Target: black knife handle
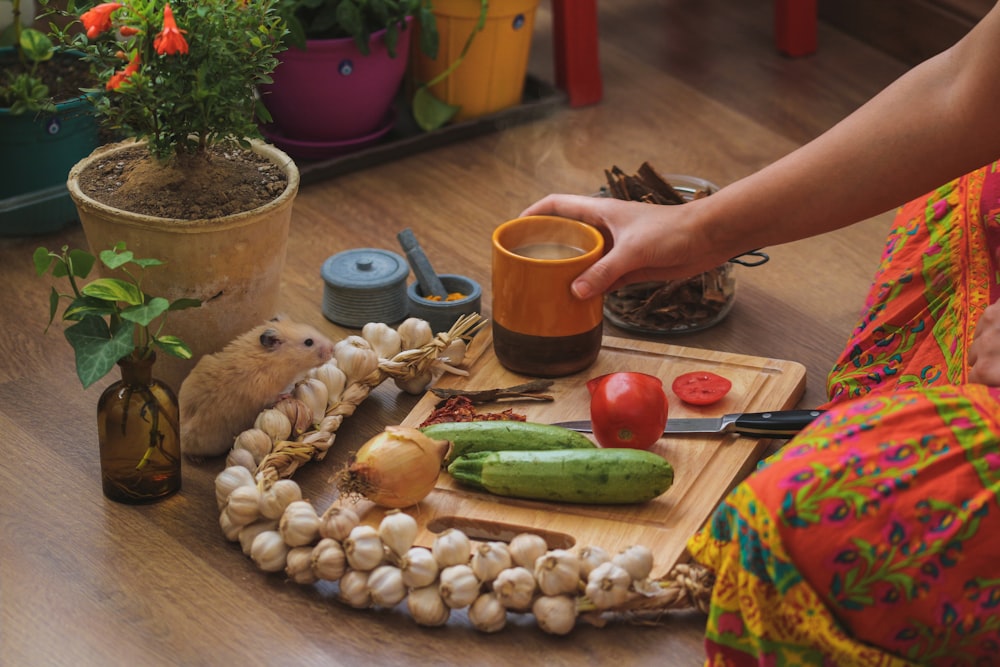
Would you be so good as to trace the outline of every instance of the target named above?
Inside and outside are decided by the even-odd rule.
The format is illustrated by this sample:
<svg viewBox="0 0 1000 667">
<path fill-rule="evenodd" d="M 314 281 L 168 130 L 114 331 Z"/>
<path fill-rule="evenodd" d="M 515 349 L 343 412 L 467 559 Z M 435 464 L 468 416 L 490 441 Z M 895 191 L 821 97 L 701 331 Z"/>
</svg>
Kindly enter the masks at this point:
<svg viewBox="0 0 1000 667">
<path fill-rule="evenodd" d="M 745 413 L 738 416 L 733 425 L 733 430 L 743 435 L 755 435 L 773 438 L 791 438 L 823 413 L 823 410 L 787 410 L 756 413 Z"/>
</svg>

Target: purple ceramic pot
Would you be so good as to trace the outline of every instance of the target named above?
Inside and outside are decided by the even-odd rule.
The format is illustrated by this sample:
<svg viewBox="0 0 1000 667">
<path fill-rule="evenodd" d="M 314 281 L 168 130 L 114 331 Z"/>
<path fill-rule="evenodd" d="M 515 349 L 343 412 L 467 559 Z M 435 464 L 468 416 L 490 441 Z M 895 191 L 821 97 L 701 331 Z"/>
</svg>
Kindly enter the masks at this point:
<svg viewBox="0 0 1000 667">
<path fill-rule="evenodd" d="M 371 34 L 370 55 L 363 55 L 357 48 L 352 38 L 308 40 L 305 51 L 292 47 L 280 54 L 281 62 L 272 75 L 273 83 L 259 87 L 263 102 L 271 114 L 275 125 L 282 135 L 291 139 L 320 142 L 344 141 L 371 134 L 385 124 L 407 68 L 412 30 L 407 18 L 407 29 L 400 31 L 395 58 L 390 57 L 386 47 L 384 30 Z"/>
</svg>

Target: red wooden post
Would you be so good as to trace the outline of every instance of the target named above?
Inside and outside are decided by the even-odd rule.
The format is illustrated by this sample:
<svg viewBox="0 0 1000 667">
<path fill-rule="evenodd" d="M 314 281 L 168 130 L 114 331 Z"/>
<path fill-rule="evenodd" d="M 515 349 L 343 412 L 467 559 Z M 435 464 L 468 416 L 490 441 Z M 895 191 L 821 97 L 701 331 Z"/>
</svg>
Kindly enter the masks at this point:
<svg viewBox="0 0 1000 667">
<path fill-rule="evenodd" d="M 552 0 L 554 61 L 557 86 L 568 94 L 570 106 L 577 107 L 597 103 L 602 97 L 603 92 L 598 47 L 597 0 Z"/>
<path fill-rule="evenodd" d="M 798 57 L 808 55 L 815 52 L 817 48 L 817 0 L 774 0 L 774 18 L 776 47 L 780 52 L 792 57 Z"/>
</svg>

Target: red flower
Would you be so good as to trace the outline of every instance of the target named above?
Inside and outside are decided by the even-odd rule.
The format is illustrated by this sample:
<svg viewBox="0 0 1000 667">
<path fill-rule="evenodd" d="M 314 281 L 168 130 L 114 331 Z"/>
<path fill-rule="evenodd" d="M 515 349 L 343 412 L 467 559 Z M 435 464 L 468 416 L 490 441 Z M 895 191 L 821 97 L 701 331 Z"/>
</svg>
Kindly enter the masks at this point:
<svg viewBox="0 0 1000 667">
<path fill-rule="evenodd" d="M 129 26 L 122 26 L 118 29 L 121 36 L 126 37 L 132 36 L 137 34 L 141 31 L 135 27 Z"/>
<path fill-rule="evenodd" d="M 111 13 L 123 6 L 121 3 L 113 2 L 106 2 L 98 5 L 86 12 L 81 17 L 81 21 L 84 27 L 88 38 L 93 39 L 101 33 L 111 28 Z"/>
<path fill-rule="evenodd" d="M 164 8 L 164 14 L 163 27 L 161 31 L 154 40 L 154 47 L 157 53 L 164 55 L 173 55 L 179 53 L 185 54 L 188 53 L 188 45 L 183 35 L 187 31 L 178 29 L 174 19 L 172 10 L 168 3 Z"/>
<path fill-rule="evenodd" d="M 106 90 L 113 90 L 118 88 L 123 83 L 133 74 L 138 71 L 140 63 L 140 59 L 137 53 L 123 70 L 114 74 L 108 81 L 106 85 Z"/>
</svg>

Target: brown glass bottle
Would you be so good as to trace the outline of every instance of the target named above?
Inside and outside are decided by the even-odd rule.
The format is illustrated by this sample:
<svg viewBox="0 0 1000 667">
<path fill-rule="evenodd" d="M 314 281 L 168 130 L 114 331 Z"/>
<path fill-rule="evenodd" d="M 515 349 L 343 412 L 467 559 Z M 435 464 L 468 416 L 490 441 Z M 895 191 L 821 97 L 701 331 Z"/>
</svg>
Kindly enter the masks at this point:
<svg viewBox="0 0 1000 667">
<path fill-rule="evenodd" d="M 175 394 L 167 385 L 151 377 L 155 356 L 143 360 L 125 359 L 118 362 L 122 378 L 104 391 L 98 403 L 97 416 L 103 491 L 105 496 L 114 501 L 132 504 L 150 503 L 163 499 L 179 490 L 181 485 L 181 463 L 178 402 Z"/>
</svg>

